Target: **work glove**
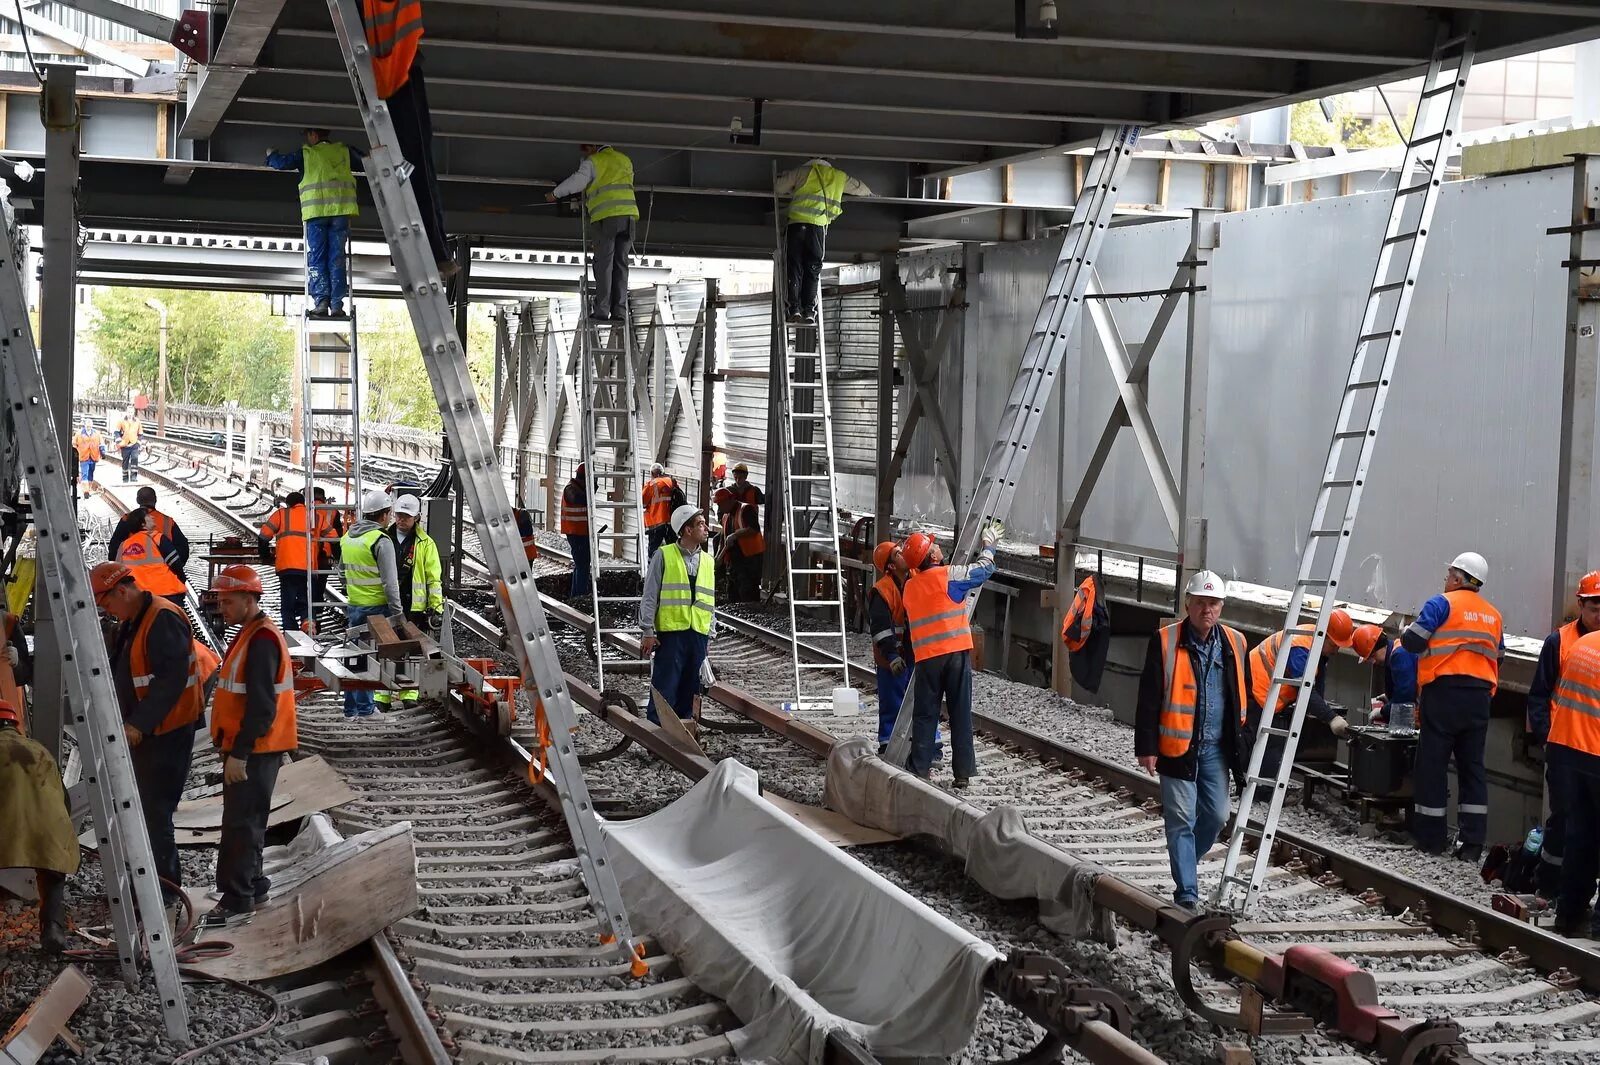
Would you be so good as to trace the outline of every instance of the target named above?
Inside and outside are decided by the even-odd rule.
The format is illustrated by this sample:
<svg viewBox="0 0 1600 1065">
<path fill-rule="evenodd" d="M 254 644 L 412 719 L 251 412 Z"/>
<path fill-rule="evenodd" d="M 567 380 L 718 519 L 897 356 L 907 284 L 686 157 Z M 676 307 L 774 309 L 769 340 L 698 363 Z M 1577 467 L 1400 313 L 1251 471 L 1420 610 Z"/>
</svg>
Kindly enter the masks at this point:
<svg viewBox="0 0 1600 1065">
<path fill-rule="evenodd" d="M 907 667 L 905 661 L 901 658 L 897 657 L 891 660 L 889 667 L 892 675 L 899 677 L 905 673 Z"/>
<path fill-rule="evenodd" d="M 984 528 L 980 536 L 980 542 L 985 550 L 992 550 L 998 543 L 1004 532 L 1004 525 L 999 520 L 991 520 Z"/>
<path fill-rule="evenodd" d="M 708 657 L 702 661 L 699 673 L 699 677 L 702 690 L 709 690 L 716 682 L 716 678 Z"/>
<path fill-rule="evenodd" d="M 7 661 L 12 667 L 16 667 L 19 663 L 19 651 L 13 646 L 7 645 L 4 650 L 4 654 Z"/>
<path fill-rule="evenodd" d="M 1348 724 L 1344 716 L 1336 716 L 1329 721 L 1329 727 L 1335 736 L 1342 737 L 1346 735 L 1348 730 Z"/>
</svg>

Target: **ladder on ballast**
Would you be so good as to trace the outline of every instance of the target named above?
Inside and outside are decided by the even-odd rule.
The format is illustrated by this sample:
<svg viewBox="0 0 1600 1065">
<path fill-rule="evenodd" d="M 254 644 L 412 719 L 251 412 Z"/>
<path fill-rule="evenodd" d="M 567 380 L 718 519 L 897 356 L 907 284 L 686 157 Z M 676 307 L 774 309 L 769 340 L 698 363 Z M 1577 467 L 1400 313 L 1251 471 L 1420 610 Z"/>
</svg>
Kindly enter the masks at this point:
<svg viewBox="0 0 1600 1065">
<path fill-rule="evenodd" d="M 1446 164 L 1458 141 L 1461 106 L 1474 55 L 1477 23 L 1473 17 L 1460 34 L 1442 24 L 1421 88 L 1420 99 L 1406 147 L 1339 408 L 1287 612 L 1286 628 L 1300 624 L 1302 607 L 1310 597 L 1319 599 L 1307 661 L 1319 662 L 1398 356 Z M 1264 718 L 1258 727 L 1216 897 L 1217 904 L 1244 912 L 1252 908 L 1265 880 L 1316 670 L 1308 665 L 1303 678 L 1286 677 L 1291 642 L 1285 640 L 1276 658 L 1264 707 L 1275 707 L 1282 687 L 1291 684 L 1298 690 L 1291 710 Z M 1271 788 L 1270 804 L 1260 830 L 1250 824 L 1250 813 L 1259 786 Z M 1261 775 L 1268 745 L 1277 737 L 1285 742 L 1275 776 Z M 1259 836 L 1255 860 L 1242 871 L 1245 839 Z"/>
<path fill-rule="evenodd" d="M 985 528 L 993 520 L 1003 520 L 1009 511 L 1085 297 L 1099 249 L 1115 213 L 1120 182 L 1139 140 L 1139 126 L 1108 126 L 1101 132 L 1076 202 L 1000 420 L 998 435 L 985 461 L 981 477 L 962 517 L 953 561 L 968 563 L 976 553 Z M 913 684 L 908 686 L 886 754 L 893 764 L 905 764 L 910 751 Z M 965 603 L 969 618 L 978 599 L 972 595 Z"/>
<path fill-rule="evenodd" d="M 594 807 L 571 739 L 579 724 L 559 656 L 522 544 L 499 464 L 495 443 L 468 369 L 467 359 L 409 181 L 414 168 L 397 154 L 395 130 L 387 107 L 376 94 L 370 53 L 357 0 L 328 0 L 329 9 L 372 151 L 364 162 L 369 184 L 389 245 L 399 286 L 404 295 L 479 535 L 482 550 L 503 607 L 506 637 L 519 658 L 524 686 L 548 719 L 548 749 L 548 766 L 591 903 L 595 907 L 601 943 L 614 945 L 629 962 L 635 975 L 644 975 L 643 946 L 634 936 L 608 853 L 604 825 Z"/>
<path fill-rule="evenodd" d="M 63 659 L 74 734 L 81 754 L 121 973 L 129 988 L 138 986 L 140 953 L 147 951 L 160 999 L 166 1031 L 175 1042 L 188 1042 L 188 1010 L 123 728 L 108 653 L 90 586 L 67 472 L 30 326 L 18 259 L 9 234 L 0 234 L 0 360 L 4 365 L 4 398 L 13 418 L 21 465 L 27 480 L 37 537 L 38 595 L 48 595 Z"/>
<path fill-rule="evenodd" d="M 598 688 L 604 692 L 606 670 L 642 671 L 649 661 L 619 650 L 613 642 L 618 636 L 631 636 L 635 645 L 642 634 L 638 612 L 639 594 L 626 584 L 618 595 L 615 583 L 602 580 L 607 575 L 631 574 L 642 577 L 646 556 L 643 522 L 640 418 L 635 390 L 631 324 L 626 302 L 622 321 L 596 321 L 590 314 L 592 258 L 585 242 L 585 271 L 580 283 L 580 313 L 577 336 L 583 409 L 581 413 L 581 451 L 584 457 L 591 581 L 594 590 L 592 634 Z"/>
<path fill-rule="evenodd" d="M 333 318 L 311 314 L 312 302 L 308 294 L 302 309 L 300 337 L 302 348 L 302 430 L 307 528 L 314 548 L 307 573 L 307 616 L 315 622 L 321 610 L 341 610 L 341 601 L 317 599 L 318 578 L 323 578 L 324 589 L 334 569 L 321 567 L 315 536 L 320 511 L 339 510 L 338 506 L 318 506 L 314 495 L 319 475 L 342 480 L 344 501 L 358 519 L 362 486 L 362 459 L 361 436 L 363 385 L 359 356 L 357 310 L 351 293 L 348 318 Z"/>
</svg>

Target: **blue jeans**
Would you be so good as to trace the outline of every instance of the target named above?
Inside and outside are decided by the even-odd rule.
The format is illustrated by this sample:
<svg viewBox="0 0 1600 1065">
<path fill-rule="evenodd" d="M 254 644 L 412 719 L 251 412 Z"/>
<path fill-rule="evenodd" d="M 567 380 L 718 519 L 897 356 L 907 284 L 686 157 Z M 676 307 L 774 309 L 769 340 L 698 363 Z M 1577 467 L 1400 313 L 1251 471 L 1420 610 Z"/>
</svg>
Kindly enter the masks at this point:
<svg viewBox="0 0 1600 1065">
<path fill-rule="evenodd" d="M 954 776 L 959 779 L 970 778 L 977 772 L 971 712 L 971 654 L 967 650 L 929 658 L 916 664 L 912 744 L 907 769 L 915 775 L 927 776 L 939 754 L 936 746 L 941 704 L 947 705 L 951 727 L 952 767 Z"/>
<path fill-rule="evenodd" d="M 369 690 L 348 690 L 344 692 L 344 713 L 347 718 L 371 716 L 375 711 L 374 691 Z M 386 604 L 373 606 L 358 606 L 346 605 L 346 624 L 353 627 L 373 615 L 388 615 L 389 609 Z M 363 671 L 366 667 L 365 656 L 350 660 L 349 667 L 353 672 Z"/>
<path fill-rule="evenodd" d="M 309 590 L 307 572 L 300 570 L 285 570 L 279 572 L 279 589 L 282 627 L 285 632 L 298 631 L 301 624 L 308 616 Z"/>
<path fill-rule="evenodd" d="M 314 304 L 338 305 L 348 296 L 345 269 L 345 252 L 349 231 L 349 216 L 335 216 L 308 220 L 305 224 L 307 285 Z"/>
<path fill-rule="evenodd" d="M 651 685 L 673 709 L 680 719 L 690 719 L 693 715 L 693 700 L 700 687 L 700 669 L 707 653 L 709 637 L 690 630 L 658 633 L 659 644 L 654 653 L 651 672 Z M 653 696 L 646 712 L 650 721 L 659 724 Z"/>
<path fill-rule="evenodd" d="M 1198 902 L 1197 866 L 1199 857 L 1215 844 L 1230 812 L 1228 771 L 1220 745 L 1203 745 L 1196 758 L 1197 780 L 1191 781 L 1168 775 L 1161 776 L 1162 799 L 1170 869 L 1175 886 L 1174 899 L 1181 904 Z"/>
<path fill-rule="evenodd" d="M 573 562 L 573 566 L 569 590 L 569 597 L 575 598 L 589 595 L 591 582 L 590 570 L 591 556 L 591 544 L 589 536 L 568 534 L 567 539 Z"/>
<path fill-rule="evenodd" d="M 897 677 L 886 667 L 879 665 L 876 671 L 876 687 L 878 699 L 878 741 L 880 745 L 888 744 L 899 711 L 910 681 L 911 669 L 909 662 L 906 669 Z"/>
<path fill-rule="evenodd" d="M 84 483 L 93 483 L 94 477 L 97 461 L 92 459 L 80 460 L 80 481 Z"/>
</svg>

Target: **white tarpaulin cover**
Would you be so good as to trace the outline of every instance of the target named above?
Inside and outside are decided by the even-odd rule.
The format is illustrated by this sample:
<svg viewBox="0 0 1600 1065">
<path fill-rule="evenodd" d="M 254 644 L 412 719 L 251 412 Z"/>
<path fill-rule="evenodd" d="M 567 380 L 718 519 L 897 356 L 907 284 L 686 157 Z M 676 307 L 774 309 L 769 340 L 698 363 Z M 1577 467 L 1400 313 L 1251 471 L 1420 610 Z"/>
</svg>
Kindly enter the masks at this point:
<svg viewBox="0 0 1600 1065">
<path fill-rule="evenodd" d="M 632 920 L 678 958 L 687 977 L 725 1000 L 745 1026 L 729 1035 L 742 1061 L 780 1065 L 817 1065 L 829 1031 L 844 1029 L 879 1057 L 949 1057 L 968 1044 L 981 1006 L 983 973 L 1001 954 L 894 886 L 761 798 L 756 772 L 729 758 L 674 804 L 636 821 L 608 825 L 609 849 Z"/>
</svg>

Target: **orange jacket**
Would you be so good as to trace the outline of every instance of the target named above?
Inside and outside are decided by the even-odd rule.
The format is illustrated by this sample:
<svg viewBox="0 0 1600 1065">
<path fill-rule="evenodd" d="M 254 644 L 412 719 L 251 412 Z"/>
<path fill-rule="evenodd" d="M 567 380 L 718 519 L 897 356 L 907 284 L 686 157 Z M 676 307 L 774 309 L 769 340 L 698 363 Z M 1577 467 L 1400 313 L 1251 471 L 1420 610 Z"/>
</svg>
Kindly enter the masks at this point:
<svg viewBox="0 0 1600 1065">
<path fill-rule="evenodd" d="M 1287 635 L 1292 647 L 1308 649 L 1313 641 L 1313 634 L 1310 628 L 1301 626 L 1291 633 L 1286 629 L 1268 637 L 1249 654 L 1251 690 L 1256 705 L 1264 706 L 1269 690 L 1280 647 Z M 1280 712 L 1293 703 L 1297 695 L 1297 686 L 1292 684 L 1280 684 L 1274 713 Z M 1307 670 L 1315 676 L 1315 669 L 1308 663 Z"/>
<path fill-rule="evenodd" d="M 100 461 L 102 457 L 103 437 L 97 432 L 92 434 L 79 433 L 74 436 L 73 445 L 79 461 Z"/>
<path fill-rule="evenodd" d="M 1063 622 L 1061 637 L 1069 652 L 1078 652 L 1085 646 L 1091 634 L 1096 597 L 1096 584 L 1092 575 L 1081 582 Z"/>
<path fill-rule="evenodd" d="M 376 90 L 380 99 L 388 99 L 408 81 L 424 30 L 421 0 L 361 0 L 361 9 L 366 40 L 371 50 Z"/>
<path fill-rule="evenodd" d="M 950 597 L 948 571 L 944 565 L 913 572 L 902 591 L 902 599 L 910 630 L 913 659 L 918 662 L 942 655 L 972 650 L 973 645 L 965 604 L 953 602 Z"/>
<path fill-rule="evenodd" d="M 290 654 L 283 633 L 264 613 L 242 626 L 230 645 L 222 662 L 221 676 L 213 700 L 211 719 L 211 734 L 217 749 L 231 754 L 233 742 L 238 736 L 246 712 L 248 689 L 245 680 L 245 668 L 249 645 L 256 634 L 266 629 L 279 645 L 280 661 L 274 684 L 275 712 L 270 728 L 253 744 L 251 754 L 277 753 L 295 749 L 298 745 L 296 708 Z"/>
<path fill-rule="evenodd" d="M 117 561 L 129 566 L 139 587 L 158 596 L 181 594 L 187 590 L 185 584 L 166 564 L 155 537 L 150 532 L 139 532 L 129 536 L 119 548 Z"/>
<path fill-rule="evenodd" d="M 272 538 L 275 543 L 275 567 L 277 571 L 304 571 L 310 568 L 310 553 L 307 512 L 306 507 L 302 504 L 291 507 L 280 507 L 258 530 L 262 537 Z"/>
<path fill-rule="evenodd" d="M 653 479 L 646 483 L 642 495 L 645 512 L 644 522 L 647 528 L 668 524 L 671 518 L 672 510 L 671 500 L 674 483 L 670 477 L 663 476 Z"/>
<path fill-rule="evenodd" d="M 574 479 L 564 487 L 561 499 L 560 522 L 560 530 L 563 535 L 589 536 L 589 523 L 586 503 L 580 500 L 582 486 L 578 480 Z"/>
<path fill-rule="evenodd" d="M 1192 746 L 1198 686 L 1189 655 L 1182 652 L 1178 644 L 1183 627 L 1180 621 L 1160 629 L 1161 650 L 1165 681 L 1166 699 L 1160 715 L 1158 750 L 1160 756 L 1168 758 L 1183 758 Z M 1226 626 L 1219 627 L 1231 646 L 1235 677 L 1234 692 L 1245 692 L 1244 666 L 1247 643 L 1242 633 Z M 1247 724 L 1247 704 L 1242 696 L 1238 698 L 1239 710 L 1238 724 L 1242 730 Z"/>
</svg>

